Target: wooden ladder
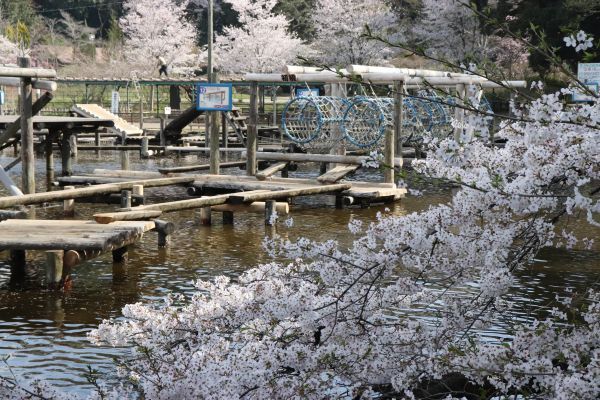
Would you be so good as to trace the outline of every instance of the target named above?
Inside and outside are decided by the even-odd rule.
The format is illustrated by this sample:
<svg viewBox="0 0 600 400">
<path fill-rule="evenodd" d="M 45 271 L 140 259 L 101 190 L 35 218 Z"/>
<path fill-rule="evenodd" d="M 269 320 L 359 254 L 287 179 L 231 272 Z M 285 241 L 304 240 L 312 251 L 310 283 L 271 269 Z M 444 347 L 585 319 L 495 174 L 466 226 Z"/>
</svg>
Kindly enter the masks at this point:
<svg viewBox="0 0 600 400">
<path fill-rule="evenodd" d="M 241 115 L 240 109 L 237 107 L 233 107 L 231 111 L 225 112 L 225 115 L 229 124 L 233 127 L 238 137 L 242 144 L 246 143 L 247 130 L 247 126 L 246 121 L 247 117 Z"/>
</svg>

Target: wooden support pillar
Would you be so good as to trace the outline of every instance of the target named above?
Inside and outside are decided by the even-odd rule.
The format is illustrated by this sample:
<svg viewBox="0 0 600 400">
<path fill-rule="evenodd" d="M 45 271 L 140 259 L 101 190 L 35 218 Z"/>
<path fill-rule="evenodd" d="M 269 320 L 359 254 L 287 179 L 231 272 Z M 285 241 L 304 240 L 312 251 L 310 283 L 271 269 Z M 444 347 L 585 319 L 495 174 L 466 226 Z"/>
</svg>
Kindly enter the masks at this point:
<svg viewBox="0 0 600 400">
<path fill-rule="evenodd" d="M 114 263 L 120 263 L 126 261 L 128 256 L 128 246 L 124 246 L 124 247 L 119 248 L 112 251 L 112 258 Z"/>
<path fill-rule="evenodd" d="M 76 158 L 78 154 L 77 141 L 77 137 L 75 134 L 71 134 L 69 137 L 71 148 L 71 157 Z"/>
<path fill-rule="evenodd" d="M 122 150 L 121 153 L 121 169 L 124 170 L 129 170 L 130 168 L 130 161 L 129 154 L 127 150 Z M 123 133 L 122 138 L 122 145 L 126 145 L 127 139 L 126 135 L 127 134 Z"/>
<path fill-rule="evenodd" d="M 140 86 L 139 97 L 139 128 L 142 129 L 144 128 L 144 113 L 143 100 L 142 89 Z"/>
<path fill-rule="evenodd" d="M 155 224 L 155 229 L 158 234 L 158 247 L 161 248 L 169 246 L 170 242 L 170 236 L 175 230 L 175 225 L 171 222 L 160 220 L 154 220 Z"/>
<path fill-rule="evenodd" d="M 210 226 L 212 222 L 211 219 L 211 207 L 203 207 L 196 211 L 196 222 L 200 224 L 201 225 Z"/>
<path fill-rule="evenodd" d="M 150 113 L 151 115 L 154 109 L 154 86 L 152 85 L 150 85 Z"/>
<path fill-rule="evenodd" d="M 404 81 L 395 81 L 394 84 L 394 114 L 395 148 L 395 153 L 398 157 L 402 157 L 403 151 L 403 134 L 404 104 L 403 102 L 404 98 L 405 86 Z"/>
<path fill-rule="evenodd" d="M 220 170 L 219 166 L 220 162 L 220 139 L 219 124 L 220 120 L 219 116 L 220 112 L 216 111 L 209 112 L 210 130 L 210 173 L 216 175 L 220 175 Z M 219 79 L 217 73 L 212 73 L 212 83 L 218 83 Z"/>
<path fill-rule="evenodd" d="M 268 226 L 274 226 L 276 222 L 277 218 L 276 203 L 278 203 L 274 200 L 269 200 L 265 201 L 265 224 Z"/>
<path fill-rule="evenodd" d="M 226 113 L 222 111 L 221 116 L 221 132 L 223 147 L 226 148 L 228 147 L 228 121 L 226 117 Z"/>
<path fill-rule="evenodd" d="M 130 209 L 131 207 L 132 195 L 131 191 L 127 190 L 122 190 L 121 193 L 121 203 L 120 205 L 122 209 Z"/>
<path fill-rule="evenodd" d="M 257 150 L 258 116 L 258 82 L 252 82 L 251 85 L 250 101 L 249 120 L 247 128 L 247 144 L 246 155 L 247 159 L 246 172 L 247 176 L 255 176 L 257 168 L 256 154 Z"/>
<path fill-rule="evenodd" d="M 58 250 L 54 251 L 46 251 L 46 270 L 45 272 L 47 285 L 51 288 L 55 288 L 59 285 L 62 280 L 63 276 L 64 252 L 63 250 Z"/>
<path fill-rule="evenodd" d="M 75 200 L 73 199 L 66 199 L 64 200 L 63 201 L 63 212 L 64 216 L 69 217 L 73 217 L 75 214 Z M 75 189 L 75 186 L 65 186 L 64 185 L 63 190 L 68 190 Z"/>
<path fill-rule="evenodd" d="M 26 263 L 26 259 L 27 255 L 25 250 L 10 250 L 9 261 L 11 268 L 11 274 L 16 278 L 23 278 L 25 274 Z"/>
<path fill-rule="evenodd" d="M 132 195 L 142 200 L 138 200 L 142 206 L 145 202 L 144 193 L 144 186 L 142 185 L 133 185 L 132 188 Z"/>
<path fill-rule="evenodd" d="M 223 211 L 222 213 L 222 217 L 223 225 L 233 225 L 234 223 L 234 212 L 232 211 Z"/>
<path fill-rule="evenodd" d="M 162 117 L 160 117 L 160 129 L 159 136 L 160 146 L 166 146 L 165 126 L 165 119 Z"/>
<path fill-rule="evenodd" d="M 454 138 L 456 141 L 460 141 L 464 128 L 464 124 L 465 110 L 460 107 L 455 107 L 455 117 Z M 456 103 L 460 106 L 464 105 L 464 102 L 466 94 L 466 86 L 463 84 L 456 84 Z"/>
<path fill-rule="evenodd" d="M 100 154 L 100 149 L 99 151 L 98 147 L 100 147 L 101 140 L 100 139 L 100 133 L 97 129 L 94 134 L 94 141 L 95 145 L 97 148 L 95 151 L 95 154 L 98 155 Z"/>
<path fill-rule="evenodd" d="M 21 117 L 21 147 L 22 169 L 22 191 L 26 194 L 31 194 L 35 193 L 35 163 L 34 152 L 33 119 L 32 105 L 33 105 L 32 78 L 21 78 L 21 105 L 20 109 Z M 19 67 L 26 68 L 30 67 L 30 58 L 26 57 L 19 57 L 18 60 Z"/>
<path fill-rule="evenodd" d="M 143 136 L 141 140 L 140 157 L 144 159 L 149 158 L 149 139 L 147 136 Z"/>
<path fill-rule="evenodd" d="M 61 141 L 61 148 L 62 170 L 62 176 L 71 176 L 73 172 L 72 169 L 71 148 L 70 131 L 66 130 L 62 132 Z"/>
</svg>

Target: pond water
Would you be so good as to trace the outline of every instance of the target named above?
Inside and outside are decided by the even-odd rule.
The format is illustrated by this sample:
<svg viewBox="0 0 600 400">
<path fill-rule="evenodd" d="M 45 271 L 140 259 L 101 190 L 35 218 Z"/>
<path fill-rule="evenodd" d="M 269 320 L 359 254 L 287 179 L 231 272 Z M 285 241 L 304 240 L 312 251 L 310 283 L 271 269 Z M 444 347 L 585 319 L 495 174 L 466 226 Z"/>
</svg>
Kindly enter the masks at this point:
<svg viewBox="0 0 600 400">
<path fill-rule="evenodd" d="M 158 250 L 156 234 L 149 231 L 140 243 L 131 248 L 128 262 L 114 268 L 110 253 L 76 267 L 73 273 L 73 286 L 67 291 L 41 290 L 43 275 L 43 253 L 33 253 L 26 281 L 12 282 L 6 253 L 0 253 L 0 357 L 11 355 L 7 362 L 18 377 L 43 378 L 76 392 L 90 390 L 83 376 L 89 365 L 109 376 L 114 371 L 113 360 L 122 350 L 92 346 L 86 339 L 86 333 L 104 319 L 119 316 L 121 308 L 128 303 L 157 300 L 169 292 L 190 293 L 193 280 L 221 275 L 235 276 L 243 271 L 268 259 L 262 248 L 262 240 L 273 233 L 272 229 L 265 227 L 262 215 L 236 214 L 234 225 L 223 225 L 218 214 L 213 212 L 213 226 L 207 227 L 195 225 L 192 210 L 166 214 L 165 219 L 175 222 L 178 229 L 172 237 L 172 247 Z M 346 228 L 351 218 L 369 222 L 388 207 L 391 214 L 403 215 L 450 199 L 450 190 L 429 190 L 424 197 L 408 197 L 393 205 L 337 210 L 331 205 L 323 206 L 332 200 L 325 196 L 299 199 L 291 208 L 292 227 L 278 223 L 277 234 L 290 239 L 305 237 L 318 240 L 336 239 L 347 244 L 352 240 Z M 597 245 L 593 251 L 543 251 L 540 260 L 521 272 L 513 296 L 524 304 L 522 315 L 515 315 L 514 319 L 526 319 L 532 306 L 541 306 L 554 299 L 554 293 L 563 291 L 565 287 L 583 288 L 600 280 L 600 250 Z M 118 154 L 107 151 L 98 156 L 92 152 L 80 154 L 74 166 L 76 173 L 101 168 L 118 168 Z M 201 163 L 207 160 L 194 156 L 157 160 L 140 160 L 132 153 L 132 170 L 156 170 L 157 166 Z M 145 189 L 149 203 L 187 197 L 182 187 Z M 96 212 L 114 210 L 115 206 L 76 204 L 76 219 L 86 219 Z M 35 210 L 38 218 L 62 218 L 62 207 L 54 206 Z M 318 169 L 316 165 L 306 165 L 293 175 L 298 177 L 315 176 Z M 585 236 L 598 238 L 600 231 L 582 224 L 579 228 Z M 360 172 L 355 179 L 382 179 L 377 172 Z M 46 190 L 45 176 L 36 175 L 38 190 Z M 6 152 L 0 155 L 0 165 L 5 165 L 13 158 Z M 501 337 L 507 333 L 500 327 L 492 334 Z M 21 171 L 17 168 L 10 173 L 18 180 Z M 43 160 L 39 160 L 38 170 L 43 171 Z M 226 172 L 242 174 L 238 169 Z M 0 374 L 7 374 L 7 369 L 0 369 Z M 60 172 L 60 161 L 55 168 Z"/>
</svg>

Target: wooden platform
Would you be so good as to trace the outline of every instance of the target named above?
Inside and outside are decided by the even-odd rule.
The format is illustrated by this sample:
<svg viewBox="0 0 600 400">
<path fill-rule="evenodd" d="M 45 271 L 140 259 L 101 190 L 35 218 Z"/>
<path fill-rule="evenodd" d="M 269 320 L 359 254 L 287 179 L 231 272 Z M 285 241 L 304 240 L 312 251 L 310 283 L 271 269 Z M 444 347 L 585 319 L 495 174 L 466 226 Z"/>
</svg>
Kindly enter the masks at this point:
<svg viewBox="0 0 600 400">
<path fill-rule="evenodd" d="M 154 221 L 125 221 L 108 224 L 99 224 L 94 221 L 74 220 L 38 220 L 11 219 L 0 222 L 0 250 L 84 250 L 111 251 L 126 246 L 140 240 L 145 232 L 154 229 L 155 225 Z"/>
<path fill-rule="evenodd" d="M 139 136 L 143 135 L 143 130 L 111 112 L 96 104 L 75 104 L 71 110 L 79 115 L 90 118 L 95 118 L 108 120 L 112 120 L 115 124 L 110 129 L 120 134 L 124 134 L 128 137 Z"/>
</svg>

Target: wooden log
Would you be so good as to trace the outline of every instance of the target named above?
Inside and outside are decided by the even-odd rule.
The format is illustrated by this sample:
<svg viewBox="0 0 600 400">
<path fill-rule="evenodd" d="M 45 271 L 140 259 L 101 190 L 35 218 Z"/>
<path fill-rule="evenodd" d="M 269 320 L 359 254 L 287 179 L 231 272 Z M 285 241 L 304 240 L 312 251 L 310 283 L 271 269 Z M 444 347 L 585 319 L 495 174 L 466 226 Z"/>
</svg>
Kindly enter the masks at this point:
<svg viewBox="0 0 600 400">
<path fill-rule="evenodd" d="M 195 177 L 170 177 L 165 178 L 138 180 L 100 185 L 76 189 L 32 194 L 20 196 L 0 197 L 0 208 L 10 207 L 18 205 L 27 205 L 68 199 L 85 197 L 100 194 L 117 193 L 124 189 L 129 189 L 134 185 L 142 184 L 146 187 L 151 187 L 166 186 L 180 184 L 191 184 Z"/>
<path fill-rule="evenodd" d="M 56 287 L 61 281 L 63 277 L 63 268 L 64 250 L 54 250 L 52 251 L 46 251 L 46 281 L 49 287 Z"/>
<path fill-rule="evenodd" d="M 163 174 L 174 173 L 192 172 L 193 171 L 210 170 L 210 164 L 202 164 L 200 165 L 193 165 L 177 167 L 171 167 L 159 168 L 158 171 Z M 233 168 L 247 165 L 246 164 L 246 161 L 235 161 L 233 162 L 223 162 L 219 164 L 219 169 L 224 168 Z"/>
<path fill-rule="evenodd" d="M 16 271 L 20 273 L 24 273 L 26 265 L 27 254 L 25 249 L 10 249 L 9 262 L 12 268 L 18 270 Z"/>
<path fill-rule="evenodd" d="M 370 158 L 366 156 L 330 155 L 332 154 L 315 154 L 293 153 L 262 152 L 256 152 L 256 158 L 260 160 L 281 161 L 306 162 L 321 162 L 328 163 L 351 164 L 356 164 L 361 165 Z M 403 166 L 400 158 L 396 158 L 394 161 L 394 166 L 399 167 Z"/>
<path fill-rule="evenodd" d="M 178 116 L 172 120 L 166 125 L 162 131 L 166 138 L 176 139 L 180 138 L 182 130 L 188 125 L 201 115 L 202 115 L 203 111 L 196 110 L 196 106 L 194 105 L 185 110 Z"/>
<path fill-rule="evenodd" d="M 121 162 L 121 169 L 124 170 L 129 170 L 130 168 L 130 160 L 129 153 L 126 151 L 122 151 L 120 152 Z M 125 144 L 127 139 L 126 134 L 127 133 L 123 133 L 122 138 L 122 143 Z"/>
<path fill-rule="evenodd" d="M 32 107 L 33 101 L 32 82 L 30 77 L 23 77 L 21 87 L 21 96 L 20 100 L 21 106 L 20 111 L 21 117 L 21 148 L 22 170 L 22 191 L 27 194 L 35 193 L 35 167 L 33 125 L 33 116 Z M 30 58 L 26 57 L 18 57 L 19 66 L 26 70 L 30 65 Z"/>
<path fill-rule="evenodd" d="M 0 221 L 3 221 L 9 219 L 19 219 L 24 218 L 28 215 L 25 211 L 19 210 L 21 211 L 11 210 L 0 210 Z"/>
<path fill-rule="evenodd" d="M 163 213 L 159 210 L 138 210 L 134 211 L 115 213 L 102 213 L 94 214 L 94 219 L 97 223 L 102 224 L 108 224 L 117 221 L 126 221 L 141 220 L 152 219 L 158 217 Z"/>
<path fill-rule="evenodd" d="M 285 199 L 291 197 L 340 192 L 351 188 L 351 184 L 331 184 L 333 185 L 312 186 L 308 186 L 301 188 L 277 191 L 251 192 L 232 194 L 229 197 L 229 203 L 234 204 L 246 203 L 256 201 L 268 200 Z"/>
<path fill-rule="evenodd" d="M 36 80 L 32 80 L 32 85 L 33 89 L 43 90 L 52 92 L 57 90 L 57 83 L 54 81 L 40 80 L 34 79 Z M 0 86 L 4 86 L 19 87 L 22 81 L 18 78 L 10 77 L 0 77 Z"/>
<path fill-rule="evenodd" d="M 280 162 L 256 173 L 256 178 L 259 180 L 264 180 L 270 177 L 276 173 L 283 170 L 287 168 L 289 164 L 289 162 Z"/>
<path fill-rule="evenodd" d="M 4 167 L 4 170 L 7 171 L 8 171 L 17 165 L 22 161 L 21 157 L 20 156 L 16 158 Z"/>
<path fill-rule="evenodd" d="M 246 168 L 246 174 L 250 176 L 254 176 L 257 168 L 257 147 L 259 110 L 258 109 L 258 82 L 252 82 L 251 85 L 249 119 L 247 129 L 246 152 L 247 163 Z"/>
<path fill-rule="evenodd" d="M 103 251 L 97 250 L 68 250 L 64 252 L 63 265 L 65 273 L 69 273 L 71 269 L 80 264 L 95 258 L 101 255 Z"/>
<path fill-rule="evenodd" d="M 153 178 L 164 178 L 165 175 L 157 172 L 145 171 L 121 170 L 98 169 L 94 169 L 92 175 L 95 176 L 117 177 L 124 178 L 152 179 Z"/>
<path fill-rule="evenodd" d="M 322 175 L 317 178 L 318 182 L 330 184 L 331 183 L 335 183 L 343 178 L 347 175 L 357 170 L 361 165 L 339 165 Z"/>
<path fill-rule="evenodd" d="M 10 67 L 0 67 L 0 77 L 14 77 L 37 78 L 56 78 L 57 75 L 55 70 L 51 69 L 47 69 L 35 68 L 24 67 L 20 65 L 20 68 Z"/>
<path fill-rule="evenodd" d="M 120 206 L 121 202 L 121 193 L 112 193 L 110 194 L 105 194 L 86 197 L 80 198 L 78 200 L 79 203 L 100 204 L 111 204 Z M 132 207 L 139 206 L 144 204 L 144 197 L 135 195 L 132 194 L 131 199 Z"/>
<path fill-rule="evenodd" d="M 141 199 L 141 203 L 139 203 L 143 205 L 145 203 L 144 190 L 144 186 L 142 185 L 133 185 L 132 188 L 132 200 L 134 196 L 135 197 Z"/>
<path fill-rule="evenodd" d="M 273 177 L 267 182 L 259 182 L 253 177 L 246 176 L 218 175 L 203 174 L 205 175 L 193 175 L 195 179 L 194 185 L 198 185 L 200 186 L 205 183 L 220 182 L 251 182 L 259 184 L 280 184 L 285 185 L 289 184 L 308 185 L 317 185 L 320 183 L 316 179 L 294 178 L 287 178 Z M 353 187 L 376 188 L 381 188 L 392 189 L 397 187 L 394 183 L 371 182 L 357 181 L 351 181 Z"/>
<path fill-rule="evenodd" d="M 63 200 L 63 215 L 69 217 L 73 217 L 75 214 L 75 200 L 73 199 L 67 199 Z M 65 190 L 71 190 L 76 188 L 73 186 L 66 186 L 62 189 Z"/>
<path fill-rule="evenodd" d="M 227 211 L 235 213 L 242 212 L 253 213 L 257 213 L 261 214 L 265 212 L 265 202 L 254 202 L 249 204 L 226 204 L 218 205 L 211 207 L 213 211 L 221 212 L 225 212 Z M 286 202 L 276 202 L 275 208 L 278 214 L 283 215 L 289 215 L 289 204 Z"/>
</svg>

